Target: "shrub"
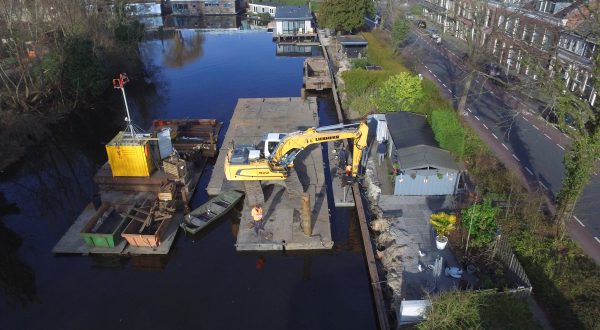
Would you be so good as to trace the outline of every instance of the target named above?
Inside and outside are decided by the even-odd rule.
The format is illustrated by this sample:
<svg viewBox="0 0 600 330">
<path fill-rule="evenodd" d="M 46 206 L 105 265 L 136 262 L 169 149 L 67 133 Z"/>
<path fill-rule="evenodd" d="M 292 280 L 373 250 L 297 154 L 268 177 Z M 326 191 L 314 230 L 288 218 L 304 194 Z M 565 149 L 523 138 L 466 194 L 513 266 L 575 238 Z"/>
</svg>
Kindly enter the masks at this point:
<svg viewBox="0 0 600 330">
<path fill-rule="evenodd" d="M 351 63 L 352 70 L 353 69 L 363 69 L 369 64 L 367 58 L 357 58 L 359 59 L 354 59 Z"/>
<path fill-rule="evenodd" d="M 430 218 L 430 222 L 436 232 L 439 236 L 446 236 L 455 229 L 455 225 L 457 221 L 456 215 L 448 214 L 444 212 L 440 212 L 438 213 L 432 214 Z"/>
<path fill-rule="evenodd" d="M 109 82 L 104 80 L 105 75 L 103 67 L 98 56 L 94 53 L 92 40 L 83 37 L 77 36 L 71 38 L 67 43 L 65 50 L 65 59 L 63 65 L 63 76 L 73 95 L 87 95 L 98 96 L 109 86 Z"/>
<path fill-rule="evenodd" d="M 392 112 L 400 110 L 406 111 L 411 109 L 415 105 L 424 98 L 425 95 L 422 88 L 421 81 L 418 76 L 412 75 L 406 72 L 399 73 L 400 74 L 390 77 L 379 89 L 377 94 L 374 99 L 374 103 L 381 112 Z"/>
<path fill-rule="evenodd" d="M 487 199 L 482 203 L 472 205 L 462 211 L 462 226 L 469 232 L 470 242 L 469 244 L 473 247 L 483 247 L 488 245 L 493 241 L 497 234 L 498 226 L 496 219 L 498 209 L 492 206 L 490 199 Z"/>
<path fill-rule="evenodd" d="M 431 126 L 436 139 L 441 147 L 449 151 L 459 158 L 462 158 L 464 153 L 465 136 L 465 132 L 457 117 L 456 112 L 434 110 L 431 115 Z"/>
</svg>

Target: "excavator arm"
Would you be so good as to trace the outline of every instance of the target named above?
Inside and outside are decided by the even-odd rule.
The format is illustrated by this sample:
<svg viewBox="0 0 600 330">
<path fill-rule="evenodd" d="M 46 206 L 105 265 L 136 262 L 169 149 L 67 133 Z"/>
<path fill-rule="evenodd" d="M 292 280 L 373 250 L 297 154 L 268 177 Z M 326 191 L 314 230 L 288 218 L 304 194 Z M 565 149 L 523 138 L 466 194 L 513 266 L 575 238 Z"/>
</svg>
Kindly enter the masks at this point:
<svg viewBox="0 0 600 330">
<path fill-rule="evenodd" d="M 358 124 L 342 125 L 336 125 L 318 128 L 310 128 L 305 131 L 300 131 L 288 134 L 283 139 L 277 146 L 271 158 L 267 159 L 259 159 L 243 163 L 238 163 L 232 162 L 233 150 L 230 150 L 225 162 L 225 173 L 228 180 L 285 180 L 288 174 L 288 169 L 293 167 L 293 161 L 302 150 L 311 145 L 326 142 L 347 139 L 353 139 L 352 176 L 357 177 L 362 152 L 367 145 L 368 127 L 366 123 L 362 122 Z"/>
</svg>

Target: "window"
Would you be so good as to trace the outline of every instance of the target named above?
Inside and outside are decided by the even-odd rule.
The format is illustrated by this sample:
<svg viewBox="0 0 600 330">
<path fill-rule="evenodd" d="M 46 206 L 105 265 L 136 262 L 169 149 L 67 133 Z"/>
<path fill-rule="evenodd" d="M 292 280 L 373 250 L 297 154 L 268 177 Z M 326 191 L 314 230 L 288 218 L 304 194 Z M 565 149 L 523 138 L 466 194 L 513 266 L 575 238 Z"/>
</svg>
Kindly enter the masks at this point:
<svg viewBox="0 0 600 330">
<path fill-rule="evenodd" d="M 535 44 L 539 43 L 539 34 L 536 28 L 535 27 L 532 34 L 531 43 L 529 44 L 533 45 L 537 45 Z"/>
<path fill-rule="evenodd" d="M 543 36 L 542 43 L 542 49 L 545 50 L 549 50 L 552 44 L 552 42 L 553 36 L 551 32 L 545 32 Z"/>
<path fill-rule="evenodd" d="M 304 21 L 282 21 L 282 32 L 286 34 L 294 34 L 298 33 L 300 29 L 304 29 Z"/>
<path fill-rule="evenodd" d="M 525 25 L 523 28 L 522 40 L 528 42 L 530 40 L 531 36 L 530 32 L 531 32 L 529 27 Z"/>
<path fill-rule="evenodd" d="M 508 34 L 512 36 L 512 35 L 514 28 L 514 22 L 512 18 L 508 18 L 506 19 L 505 32 Z"/>
</svg>

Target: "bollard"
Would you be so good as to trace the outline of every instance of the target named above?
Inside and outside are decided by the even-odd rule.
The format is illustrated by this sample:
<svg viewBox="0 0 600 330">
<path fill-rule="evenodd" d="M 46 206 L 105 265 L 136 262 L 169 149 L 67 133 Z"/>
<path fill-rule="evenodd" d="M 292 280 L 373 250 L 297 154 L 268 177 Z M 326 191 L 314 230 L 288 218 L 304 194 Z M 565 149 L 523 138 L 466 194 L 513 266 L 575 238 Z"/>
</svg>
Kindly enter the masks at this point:
<svg viewBox="0 0 600 330">
<path fill-rule="evenodd" d="M 312 223 L 311 214 L 310 197 L 309 193 L 305 192 L 302 195 L 302 225 L 305 235 L 310 236 L 312 233 Z"/>
<path fill-rule="evenodd" d="M 305 100 L 306 98 L 306 90 L 305 88 L 301 88 L 301 99 Z"/>
</svg>

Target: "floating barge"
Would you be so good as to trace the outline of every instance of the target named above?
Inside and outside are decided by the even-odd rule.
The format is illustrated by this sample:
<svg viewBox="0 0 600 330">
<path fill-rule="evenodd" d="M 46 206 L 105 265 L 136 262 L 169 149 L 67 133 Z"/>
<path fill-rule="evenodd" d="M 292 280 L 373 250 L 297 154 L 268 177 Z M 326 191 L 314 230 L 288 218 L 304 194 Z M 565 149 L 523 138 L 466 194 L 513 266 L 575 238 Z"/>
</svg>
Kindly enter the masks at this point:
<svg viewBox="0 0 600 330">
<path fill-rule="evenodd" d="M 311 57 L 306 59 L 304 63 L 304 84 L 306 90 L 315 90 L 319 91 L 332 88 L 332 79 L 329 71 L 329 67 L 327 63 L 326 59 L 322 58 Z"/>
<path fill-rule="evenodd" d="M 329 249 L 333 247 L 327 197 L 327 189 L 324 172 L 322 146 L 318 144 L 312 145 L 304 150 L 295 160 L 295 167 L 286 181 L 229 181 L 225 178 L 224 166 L 227 153 L 233 142 L 240 144 L 258 144 L 266 132 L 291 132 L 319 126 L 318 106 L 315 97 L 303 98 L 277 98 L 239 99 L 224 140 L 207 189 L 209 195 L 217 195 L 225 191 L 234 189 L 244 191 L 246 195 L 239 230 L 237 234 L 236 249 L 240 251 L 289 250 L 308 250 Z M 301 195 L 293 193 L 300 190 L 310 196 L 310 206 L 312 223 L 310 236 L 305 234 L 298 216 L 302 207 Z M 262 204 L 264 211 L 264 226 L 260 231 L 250 228 L 251 216 L 250 211 L 254 204 Z"/>
<path fill-rule="evenodd" d="M 205 166 L 207 158 L 216 156 L 216 145 L 222 123 L 212 119 L 176 119 L 172 120 L 156 120 L 152 128 L 152 134 L 129 132 L 119 132 L 106 146 L 108 161 L 93 177 L 99 188 L 99 193 L 102 204 L 97 208 L 92 204 L 88 205 L 52 250 L 54 253 L 77 254 L 113 254 L 126 255 L 167 254 L 176 236 L 178 225 L 191 198 Z"/>
<path fill-rule="evenodd" d="M 217 146 L 219 132 L 223 123 L 213 119 L 158 119 L 153 121 L 152 132 L 157 133 L 167 127 L 170 129 L 172 144 L 175 149 L 181 153 L 192 154 L 200 150 L 203 157 L 215 157 L 217 153 L 216 144 Z"/>
</svg>

